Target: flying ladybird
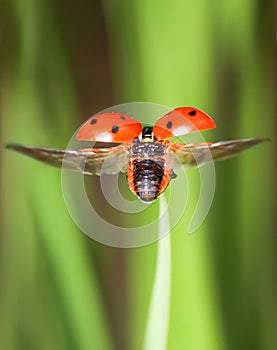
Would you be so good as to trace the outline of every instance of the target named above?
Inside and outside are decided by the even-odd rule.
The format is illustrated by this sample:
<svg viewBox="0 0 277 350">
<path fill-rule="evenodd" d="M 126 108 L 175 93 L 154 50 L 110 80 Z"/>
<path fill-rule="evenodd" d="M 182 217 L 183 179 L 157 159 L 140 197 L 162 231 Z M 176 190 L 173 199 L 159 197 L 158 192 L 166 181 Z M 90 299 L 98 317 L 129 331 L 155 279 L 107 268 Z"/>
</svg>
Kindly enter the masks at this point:
<svg viewBox="0 0 277 350">
<path fill-rule="evenodd" d="M 166 139 L 176 136 L 180 136 L 197 131 L 201 131 L 215 128 L 216 124 L 207 114 L 193 107 L 181 107 L 174 109 L 156 121 L 153 127 L 142 127 L 141 123 L 131 117 L 121 113 L 113 112 L 95 115 L 82 125 L 76 136 L 76 140 L 93 141 L 106 146 L 87 149 L 71 150 L 61 150 L 10 144 L 7 147 L 25 154 L 33 158 L 57 167 L 63 167 L 67 169 L 81 172 L 88 175 L 115 174 L 122 172 L 126 173 L 128 185 L 131 191 L 144 202 L 152 202 L 166 189 L 171 179 L 176 177 L 174 171 L 180 164 L 185 167 L 199 166 L 213 160 L 220 160 L 229 158 L 265 140 L 256 138 L 208 143 L 180 144 Z"/>
</svg>

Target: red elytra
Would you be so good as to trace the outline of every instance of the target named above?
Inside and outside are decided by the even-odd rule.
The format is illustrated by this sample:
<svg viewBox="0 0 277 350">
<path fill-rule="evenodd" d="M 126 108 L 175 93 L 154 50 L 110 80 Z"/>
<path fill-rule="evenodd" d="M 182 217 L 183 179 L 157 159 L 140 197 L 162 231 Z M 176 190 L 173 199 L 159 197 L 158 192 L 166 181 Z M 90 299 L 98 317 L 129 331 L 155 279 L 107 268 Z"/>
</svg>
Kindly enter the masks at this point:
<svg viewBox="0 0 277 350">
<path fill-rule="evenodd" d="M 138 137 L 142 131 L 142 127 L 141 123 L 129 116 L 121 113 L 114 112 L 110 112 L 93 116 L 86 122 L 82 126 L 79 130 L 76 137 L 77 140 L 111 142 L 116 142 L 120 143 L 132 140 Z M 153 128 L 153 134 L 156 140 L 160 140 L 176 136 L 179 136 L 198 131 L 208 130 L 216 127 L 215 121 L 205 113 L 198 109 L 191 107 L 180 107 L 171 111 L 156 121 Z"/>
<path fill-rule="evenodd" d="M 113 112 L 96 115 L 92 117 L 86 122 L 82 125 L 76 136 L 76 140 L 94 141 L 111 142 L 115 142 L 119 143 L 129 141 L 134 139 L 139 136 L 142 130 L 142 125 L 138 121 L 127 115 L 121 113 Z"/>
<path fill-rule="evenodd" d="M 153 133 L 156 139 L 159 140 L 176 136 L 181 136 L 186 134 L 215 128 L 216 126 L 214 120 L 205 113 L 198 109 L 191 107 L 181 107 L 173 110 L 168 113 L 164 116 L 157 120 L 153 128 Z"/>
</svg>

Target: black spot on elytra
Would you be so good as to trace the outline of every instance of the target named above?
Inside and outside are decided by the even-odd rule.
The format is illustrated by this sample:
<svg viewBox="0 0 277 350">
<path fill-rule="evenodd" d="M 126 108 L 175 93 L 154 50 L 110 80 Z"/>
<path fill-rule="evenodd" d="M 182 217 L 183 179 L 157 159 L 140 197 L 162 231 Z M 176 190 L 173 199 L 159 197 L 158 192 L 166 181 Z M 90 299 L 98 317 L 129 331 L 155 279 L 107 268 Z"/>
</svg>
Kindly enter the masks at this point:
<svg viewBox="0 0 277 350">
<path fill-rule="evenodd" d="M 119 131 L 119 127 L 117 126 L 113 126 L 112 128 L 112 132 L 115 133 L 117 133 Z"/>
<path fill-rule="evenodd" d="M 125 120 L 126 119 L 125 116 L 120 116 L 121 119 Z"/>
<path fill-rule="evenodd" d="M 194 110 L 190 111 L 188 114 L 191 116 L 195 116 L 197 112 Z"/>
<path fill-rule="evenodd" d="M 166 125 L 166 126 L 169 130 L 172 126 L 172 121 L 169 121 Z"/>
<path fill-rule="evenodd" d="M 93 125 L 97 123 L 97 119 L 92 119 L 90 122 L 91 125 Z"/>
</svg>

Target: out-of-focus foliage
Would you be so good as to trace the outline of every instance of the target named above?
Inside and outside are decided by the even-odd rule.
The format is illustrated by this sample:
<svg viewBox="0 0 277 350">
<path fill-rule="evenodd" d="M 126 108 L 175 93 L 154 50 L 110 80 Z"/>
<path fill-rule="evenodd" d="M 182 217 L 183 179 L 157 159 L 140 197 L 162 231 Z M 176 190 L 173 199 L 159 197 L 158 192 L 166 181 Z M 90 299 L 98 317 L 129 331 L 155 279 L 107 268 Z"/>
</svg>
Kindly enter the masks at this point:
<svg viewBox="0 0 277 350">
<path fill-rule="evenodd" d="M 277 322 L 276 275 L 276 225 L 274 221 L 274 132 L 275 85 L 274 2 L 250 1 L 159 0 L 113 1 L 86 1 L 79 5 L 72 1 L 29 1 L 3 0 L 1 5 L 2 38 L 2 140 L 53 147 L 63 147 L 81 122 L 81 115 L 87 116 L 113 104 L 137 101 L 152 102 L 170 106 L 192 105 L 208 112 L 217 122 L 218 128 L 205 134 L 207 141 L 249 137 L 271 137 L 272 141 L 231 160 L 216 165 L 217 182 L 215 198 L 208 218 L 193 236 L 185 234 L 188 220 L 185 215 L 171 233 L 172 253 L 172 279 L 167 350 L 277 349 L 276 326 Z M 5 350 L 26 349 L 100 349 L 141 350 L 144 339 L 146 321 L 154 276 L 157 245 L 128 250 L 100 246 L 79 232 L 66 211 L 61 192 L 59 171 L 1 149 L 2 186 L 1 245 L 0 348 Z M 192 211 L 197 199 L 198 180 L 194 169 L 187 174 L 195 190 L 188 212 Z M 93 189 L 97 197 L 98 183 L 95 178 Z M 181 205 L 183 198 L 175 198 Z"/>
<path fill-rule="evenodd" d="M 2 151 L 3 185 L 2 189 L 3 217 L 3 225 L 1 241 L 2 265 L 1 284 L 1 326 L 0 349 L 110 349 L 112 344 L 98 279 L 87 248 L 88 242 L 77 229 L 67 213 L 60 188 L 60 173 L 54 169 L 42 166 L 30 160 Z M 5 16 L 5 50 L 6 54 L 3 84 L 2 104 L 4 140 L 41 145 L 63 145 L 76 124 L 77 104 L 76 93 L 57 20 L 56 9 L 50 1 L 30 2 L 9 1 L 4 4 Z"/>
</svg>

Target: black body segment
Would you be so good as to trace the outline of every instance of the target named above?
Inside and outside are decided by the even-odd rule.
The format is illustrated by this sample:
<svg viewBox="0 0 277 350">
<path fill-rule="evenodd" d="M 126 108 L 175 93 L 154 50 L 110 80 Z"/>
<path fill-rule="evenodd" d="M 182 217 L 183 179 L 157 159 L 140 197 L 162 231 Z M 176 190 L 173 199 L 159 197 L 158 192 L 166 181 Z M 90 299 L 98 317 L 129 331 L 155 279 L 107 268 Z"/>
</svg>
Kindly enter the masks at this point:
<svg viewBox="0 0 277 350">
<path fill-rule="evenodd" d="M 133 185 L 136 193 L 138 197 L 142 200 L 146 202 L 151 202 L 156 199 L 159 195 L 161 190 L 161 186 L 163 181 L 164 171 L 164 162 L 160 160 L 156 161 L 149 159 L 143 160 L 134 160 L 132 166 L 133 164 Z"/>
<path fill-rule="evenodd" d="M 141 142 L 132 144 L 129 151 L 130 157 L 129 166 L 127 176 L 129 186 L 133 193 L 139 197 L 143 202 L 152 202 L 163 192 L 169 183 L 172 170 L 166 168 L 166 155 L 167 147 L 161 143 L 157 142 Z"/>
</svg>

